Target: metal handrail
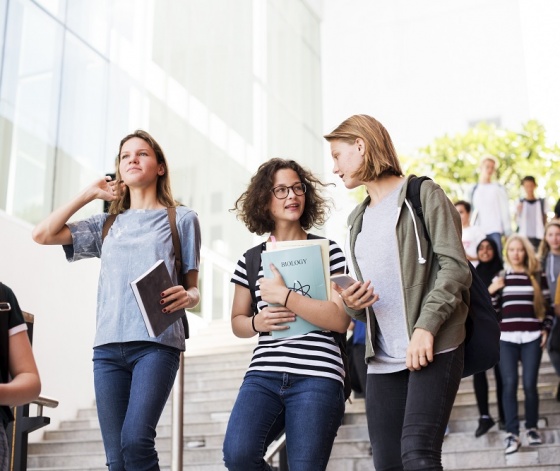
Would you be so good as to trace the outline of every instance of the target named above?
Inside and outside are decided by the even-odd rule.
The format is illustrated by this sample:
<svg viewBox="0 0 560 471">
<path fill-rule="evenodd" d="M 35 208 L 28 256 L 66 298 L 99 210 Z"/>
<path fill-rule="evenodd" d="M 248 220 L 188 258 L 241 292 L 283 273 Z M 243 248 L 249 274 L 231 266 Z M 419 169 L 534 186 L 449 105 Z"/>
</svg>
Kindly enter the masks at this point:
<svg viewBox="0 0 560 471">
<path fill-rule="evenodd" d="M 175 383 L 172 392 L 172 422 L 171 426 L 172 430 L 171 451 L 171 471 L 182 471 L 183 467 L 183 416 L 184 408 L 183 404 L 184 394 L 184 355 L 181 351 L 178 370 Z"/>
<path fill-rule="evenodd" d="M 31 403 L 37 405 L 37 414 L 38 416 L 42 416 L 43 412 L 43 407 L 55 408 L 59 405 L 59 401 L 55 399 L 46 397 L 44 396 L 40 396 L 35 400 Z"/>
<path fill-rule="evenodd" d="M 265 455 L 264 459 L 269 465 L 273 465 L 273 461 L 278 454 L 279 464 L 276 471 L 288 471 L 287 459 L 286 450 L 286 434 L 284 431 L 268 448 L 267 452 Z"/>
</svg>

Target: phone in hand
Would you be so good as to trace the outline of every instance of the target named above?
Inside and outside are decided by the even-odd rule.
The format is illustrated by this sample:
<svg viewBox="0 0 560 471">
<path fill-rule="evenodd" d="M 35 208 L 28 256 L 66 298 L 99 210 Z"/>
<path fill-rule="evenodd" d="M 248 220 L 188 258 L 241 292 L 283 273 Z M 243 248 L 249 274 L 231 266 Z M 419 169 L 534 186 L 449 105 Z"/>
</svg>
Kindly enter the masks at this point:
<svg viewBox="0 0 560 471">
<path fill-rule="evenodd" d="M 345 274 L 335 274 L 330 277 L 331 281 L 336 283 L 339 286 L 344 289 L 346 289 L 355 283 L 357 281 L 350 276 Z"/>
<path fill-rule="evenodd" d="M 335 274 L 330 277 L 331 281 L 336 283 L 339 286 L 344 289 L 346 289 L 352 285 L 357 281 L 350 276 L 345 274 Z M 374 298 L 373 294 L 368 300 L 367 302 Z"/>
</svg>

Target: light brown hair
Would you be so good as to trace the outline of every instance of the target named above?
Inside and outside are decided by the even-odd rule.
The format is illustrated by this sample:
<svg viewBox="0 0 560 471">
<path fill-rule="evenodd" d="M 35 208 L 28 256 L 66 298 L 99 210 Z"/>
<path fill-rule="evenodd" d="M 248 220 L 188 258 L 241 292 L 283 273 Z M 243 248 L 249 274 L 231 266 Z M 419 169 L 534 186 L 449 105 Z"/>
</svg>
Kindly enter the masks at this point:
<svg viewBox="0 0 560 471">
<path fill-rule="evenodd" d="M 550 246 L 546 240 L 546 235 L 549 228 L 553 226 L 560 228 L 560 219 L 551 219 L 545 226 L 544 232 L 544 236 L 539 245 L 538 253 L 538 257 L 541 262 L 547 257 L 550 251 Z"/>
<path fill-rule="evenodd" d="M 381 123 L 371 116 L 365 115 L 354 115 L 344 121 L 335 129 L 330 133 L 323 136 L 329 142 L 336 140 L 340 140 L 348 144 L 353 145 L 357 139 L 361 139 L 364 143 L 365 149 L 363 165 L 352 177 L 364 182 L 372 181 L 387 175 L 403 176 L 401 165 L 389 133 Z"/>
<path fill-rule="evenodd" d="M 121 140 L 117 157 L 116 174 L 116 180 L 121 181 L 122 177 L 120 173 L 120 158 L 123 145 L 129 140 L 133 138 L 139 138 L 145 141 L 154 152 L 158 163 L 163 165 L 164 171 L 163 175 L 158 175 L 156 195 L 158 202 L 167 207 L 172 207 L 177 205 L 172 195 L 168 166 L 164 153 L 161 147 L 153 137 L 145 131 L 141 130 L 137 130 L 126 136 Z M 123 189 L 122 193 L 119 198 L 111 202 L 109 209 L 109 214 L 120 214 L 125 210 L 130 208 L 130 193 L 127 186 L 122 185 Z"/>
</svg>

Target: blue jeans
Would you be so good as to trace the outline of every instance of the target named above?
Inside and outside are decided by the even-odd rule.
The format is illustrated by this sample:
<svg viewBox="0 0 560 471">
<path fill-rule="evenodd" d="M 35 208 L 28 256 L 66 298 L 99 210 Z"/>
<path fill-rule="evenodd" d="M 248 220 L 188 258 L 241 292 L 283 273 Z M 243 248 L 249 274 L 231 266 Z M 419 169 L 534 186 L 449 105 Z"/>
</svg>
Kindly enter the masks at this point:
<svg viewBox="0 0 560 471">
<path fill-rule="evenodd" d="M 537 386 L 538 374 L 543 350 L 540 346 L 541 338 L 522 344 L 500 341 L 500 366 L 503 388 L 502 402 L 504 408 L 506 431 L 519 436 L 518 401 L 517 397 L 518 381 L 518 364 L 521 360 L 522 368 L 522 379 L 525 398 L 525 428 L 537 428 L 539 400 Z"/>
<path fill-rule="evenodd" d="M 225 466 L 231 471 L 259 471 L 271 469 L 263 459 L 269 444 L 285 429 L 289 471 L 321 471 L 326 469 L 337 430 L 341 424 L 345 409 L 343 387 L 340 382 L 332 379 L 275 372 L 252 372 L 247 373 L 242 384 L 228 423 L 223 449 Z"/>
<path fill-rule="evenodd" d="M 456 350 L 435 355 L 432 363 L 418 371 L 405 370 L 388 374 L 368 374 L 366 392 L 366 411 L 369 435 L 373 453 L 373 460 L 376 471 L 411 470 L 442 470 L 441 451 L 445 432 L 462 375 L 464 360 L 464 346 L 460 345 Z"/>
<path fill-rule="evenodd" d="M 94 380 L 98 415 L 104 444 L 107 462 L 110 471 L 159 471 L 158 458 L 155 448 L 156 427 L 174 382 L 179 363 L 180 350 L 151 342 L 131 342 L 102 345 L 94 348 Z"/>
</svg>

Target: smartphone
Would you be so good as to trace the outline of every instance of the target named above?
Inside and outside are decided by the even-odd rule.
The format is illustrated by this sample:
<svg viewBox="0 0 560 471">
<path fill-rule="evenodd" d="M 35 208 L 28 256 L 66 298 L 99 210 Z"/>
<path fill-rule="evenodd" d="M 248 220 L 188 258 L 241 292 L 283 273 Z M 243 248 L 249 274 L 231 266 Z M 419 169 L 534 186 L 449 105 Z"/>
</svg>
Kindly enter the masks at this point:
<svg viewBox="0 0 560 471">
<path fill-rule="evenodd" d="M 10 303 L 6 302 L 0 302 L 0 312 L 3 311 L 9 311 L 11 310 L 11 306 Z"/>
<path fill-rule="evenodd" d="M 343 274 L 335 274 L 330 277 L 331 281 L 336 283 L 339 286 L 344 289 L 346 289 L 352 285 L 357 282 L 351 276 Z M 373 300 L 373 296 L 372 295 L 368 301 L 369 302 L 372 298 Z"/>
<path fill-rule="evenodd" d="M 331 281 L 336 283 L 339 286 L 344 289 L 346 289 L 352 285 L 357 282 L 351 276 L 344 274 L 335 274 L 330 277 Z"/>
</svg>

